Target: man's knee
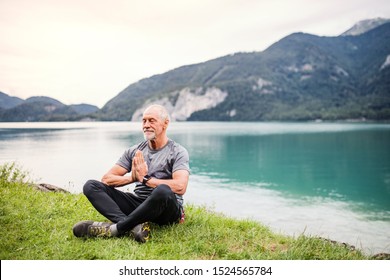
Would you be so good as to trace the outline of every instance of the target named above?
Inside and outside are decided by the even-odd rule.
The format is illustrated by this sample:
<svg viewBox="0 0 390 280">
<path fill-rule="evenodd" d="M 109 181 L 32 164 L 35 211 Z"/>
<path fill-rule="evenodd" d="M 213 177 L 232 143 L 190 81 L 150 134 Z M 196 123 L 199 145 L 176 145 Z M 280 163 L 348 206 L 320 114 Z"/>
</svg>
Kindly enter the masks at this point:
<svg viewBox="0 0 390 280">
<path fill-rule="evenodd" d="M 99 181 L 95 180 L 89 180 L 84 184 L 83 188 L 83 192 L 87 197 L 93 192 L 99 188 L 98 186 L 100 183 Z"/>
<path fill-rule="evenodd" d="M 173 196 L 171 195 L 174 195 L 173 191 L 171 189 L 168 185 L 164 184 L 160 184 L 154 189 L 152 193 L 153 197 L 159 199 L 163 199 L 168 198 Z"/>
</svg>

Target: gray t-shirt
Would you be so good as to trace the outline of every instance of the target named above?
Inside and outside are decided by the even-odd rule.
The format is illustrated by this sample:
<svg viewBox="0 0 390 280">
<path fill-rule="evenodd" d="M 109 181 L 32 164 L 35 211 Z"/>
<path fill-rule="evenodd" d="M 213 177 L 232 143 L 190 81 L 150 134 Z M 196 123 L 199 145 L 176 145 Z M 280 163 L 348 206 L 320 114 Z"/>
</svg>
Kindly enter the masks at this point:
<svg viewBox="0 0 390 280">
<path fill-rule="evenodd" d="M 148 175 L 155 178 L 162 179 L 172 179 L 173 172 L 180 170 L 186 170 L 190 173 L 189 160 L 189 155 L 186 149 L 179 144 L 170 139 L 169 139 L 167 144 L 162 148 L 158 150 L 149 149 L 148 141 L 144 141 L 137 145 L 135 145 L 126 150 L 116 163 L 130 172 L 132 165 L 132 161 L 136 151 L 140 149 L 143 153 L 144 158 L 148 166 Z M 153 190 L 153 188 L 144 185 L 140 182 L 136 182 L 134 193 L 141 198 L 147 198 Z M 175 194 L 180 204 L 183 204 L 183 199 L 181 195 Z"/>
</svg>

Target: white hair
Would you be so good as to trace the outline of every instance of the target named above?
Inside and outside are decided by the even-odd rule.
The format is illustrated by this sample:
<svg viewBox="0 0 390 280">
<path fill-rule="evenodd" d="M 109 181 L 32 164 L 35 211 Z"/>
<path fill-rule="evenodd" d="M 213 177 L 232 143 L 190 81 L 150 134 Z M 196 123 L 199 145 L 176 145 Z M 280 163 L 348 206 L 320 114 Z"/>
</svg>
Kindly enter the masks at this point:
<svg viewBox="0 0 390 280">
<path fill-rule="evenodd" d="M 165 107 L 161 105 L 157 104 L 154 104 L 149 106 L 145 109 L 144 114 L 149 110 L 152 109 L 158 109 L 160 118 L 162 121 L 169 120 L 170 122 L 170 117 L 169 113 Z"/>
</svg>

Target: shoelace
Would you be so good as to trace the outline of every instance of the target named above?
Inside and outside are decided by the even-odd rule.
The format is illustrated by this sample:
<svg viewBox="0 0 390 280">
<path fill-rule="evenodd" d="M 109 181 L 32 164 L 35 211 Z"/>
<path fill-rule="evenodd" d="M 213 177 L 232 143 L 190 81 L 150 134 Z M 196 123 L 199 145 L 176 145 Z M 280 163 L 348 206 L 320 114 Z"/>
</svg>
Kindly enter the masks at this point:
<svg viewBox="0 0 390 280">
<path fill-rule="evenodd" d="M 109 227 L 105 226 L 91 226 L 89 230 L 90 230 L 90 234 L 94 236 L 105 236 L 109 237 L 111 232 L 110 233 Z"/>
<path fill-rule="evenodd" d="M 144 223 L 142 227 L 142 231 L 144 232 L 145 231 L 150 232 L 150 228 L 149 224 L 145 223 Z"/>
<path fill-rule="evenodd" d="M 150 227 L 148 223 L 143 223 L 139 230 L 136 232 L 134 232 L 134 236 L 140 240 L 142 240 L 147 241 L 149 238 Z"/>
<path fill-rule="evenodd" d="M 143 224 L 142 229 L 142 234 L 144 239 L 147 240 L 149 239 L 149 236 L 150 228 L 149 224 Z"/>
</svg>

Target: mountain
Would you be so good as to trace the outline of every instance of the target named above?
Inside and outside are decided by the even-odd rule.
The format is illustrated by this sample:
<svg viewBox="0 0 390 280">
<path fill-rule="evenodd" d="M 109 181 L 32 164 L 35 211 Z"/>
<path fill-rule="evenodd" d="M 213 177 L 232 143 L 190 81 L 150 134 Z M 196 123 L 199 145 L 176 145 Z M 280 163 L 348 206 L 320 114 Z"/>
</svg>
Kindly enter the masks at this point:
<svg viewBox="0 0 390 280">
<path fill-rule="evenodd" d="M 369 19 L 360 21 L 357 23 L 351 28 L 345 32 L 340 35 L 343 36 L 350 36 L 348 35 L 354 36 L 362 34 L 368 31 L 388 22 L 390 22 L 390 19 L 380 18 L 376 18 L 374 19 Z"/>
<path fill-rule="evenodd" d="M 50 104 L 57 107 L 62 107 L 66 105 L 63 103 L 53 98 L 44 96 L 35 96 L 28 98 L 23 102 L 28 103 L 45 103 Z"/>
<path fill-rule="evenodd" d="M 24 101 L 21 99 L 16 97 L 12 97 L 2 92 L 0 92 L 0 108 L 7 109 L 14 107 L 22 103 Z"/>
<path fill-rule="evenodd" d="M 334 37 L 323 37 L 302 33 L 294 33 L 280 40 L 262 52 L 236 53 L 198 64 L 183 66 L 165 73 L 147 78 L 130 85 L 104 105 L 96 116 L 102 120 L 139 120 L 146 106 L 152 103 L 157 103 L 167 106 L 174 120 L 223 121 L 314 120 L 362 119 L 390 120 L 390 23 L 384 23 L 358 35 L 345 35 Z"/>
<path fill-rule="evenodd" d="M 76 121 L 86 119 L 127 121 L 140 119 L 145 108 L 152 103 L 164 104 L 170 112 L 173 120 L 214 121 L 264 121 L 279 120 L 286 121 L 359 119 L 382 120 L 390 120 L 390 20 L 378 18 L 359 22 L 353 27 L 339 36 L 333 37 L 323 37 L 302 33 L 295 33 L 285 37 L 262 52 L 236 53 L 197 64 L 183 66 L 162 74 L 143 79 L 130 85 L 106 103 L 102 109 L 87 104 L 67 105 L 49 97 L 34 97 L 24 100 L 6 95 L 0 92 L 0 121 Z"/>
<path fill-rule="evenodd" d="M 94 105 L 86 104 L 83 103 L 81 104 L 68 105 L 78 114 L 83 115 L 92 114 L 98 111 L 99 109 L 98 107 Z"/>
<path fill-rule="evenodd" d="M 95 106 L 87 104 L 70 105 L 68 106 L 55 99 L 44 96 L 37 96 L 31 97 L 25 100 L 18 98 L 9 96 L 3 93 L 0 93 L 0 120 L 4 122 L 24 122 L 29 121 L 33 122 L 40 121 L 77 121 L 82 119 L 89 118 L 88 114 L 92 114 L 99 110 L 99 108 Z"/>
</svg>

